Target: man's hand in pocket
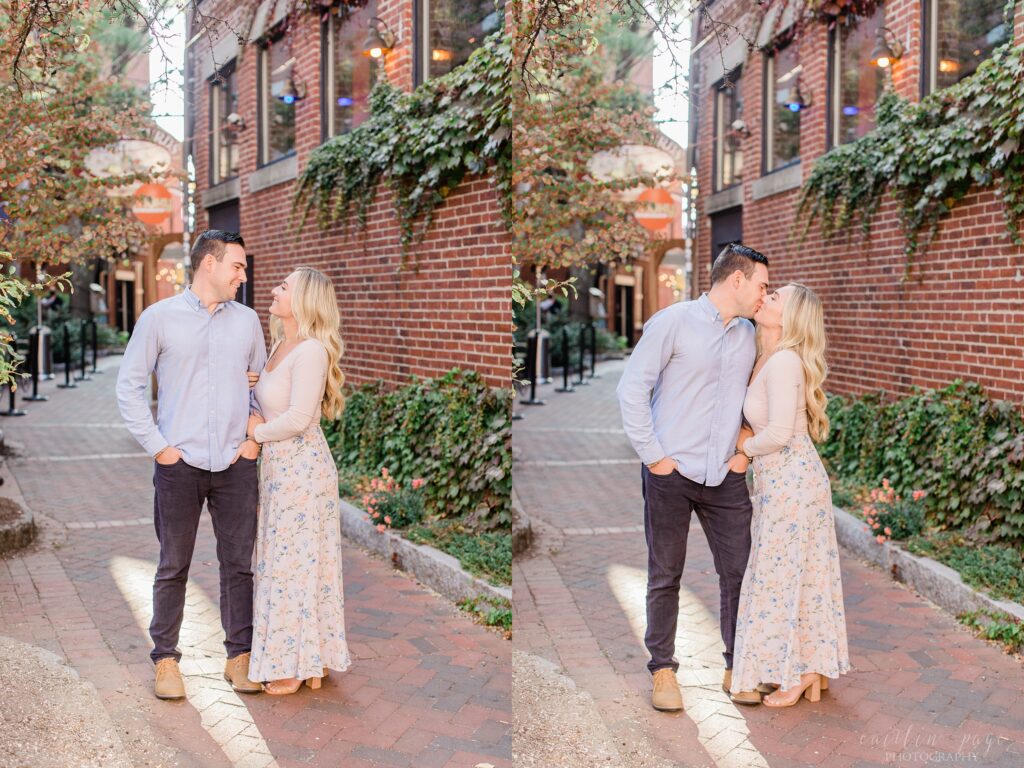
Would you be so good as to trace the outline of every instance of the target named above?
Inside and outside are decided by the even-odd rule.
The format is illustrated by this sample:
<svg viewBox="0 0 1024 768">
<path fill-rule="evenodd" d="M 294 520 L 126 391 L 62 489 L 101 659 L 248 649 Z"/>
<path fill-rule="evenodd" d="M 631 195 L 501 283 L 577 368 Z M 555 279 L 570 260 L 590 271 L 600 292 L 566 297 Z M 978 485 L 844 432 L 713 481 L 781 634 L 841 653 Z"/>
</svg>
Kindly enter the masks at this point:
<svg viewBox="0 0 1024 768">
<path fill-rule="evenodd" d="M 173 446 L 169 446 L 160 453 L 156 461 L 159 465 L 169 466 L 174 464 L 181 460 L 182 456 L 181 452 Z"/>
<path fill-rule="evenodd" d="M 255 460 L 259 457 L 260 446 L 258 443 L 252 440 L 245 440 L 239 447 L 235 457 L 232 461 L 232 465 L 240 458 L 245 458 L 251 460 Z"/>
</svg>

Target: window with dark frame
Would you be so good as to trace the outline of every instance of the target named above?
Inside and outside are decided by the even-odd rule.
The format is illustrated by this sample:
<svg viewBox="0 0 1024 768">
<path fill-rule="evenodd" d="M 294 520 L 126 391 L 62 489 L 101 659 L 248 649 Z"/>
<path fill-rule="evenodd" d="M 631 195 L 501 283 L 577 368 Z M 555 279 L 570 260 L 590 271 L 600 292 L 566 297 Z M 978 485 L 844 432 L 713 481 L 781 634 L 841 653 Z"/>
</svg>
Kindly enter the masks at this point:
<svg viewBox="0 0 1024 768">
<path fill-rule="evenodd" d="M 924 24 L 925 64 L 922 68 L 924 90 L 926 94 L 955 84 L 976 71 L 980 63 L 991 56 L 996 47 L 1012 40 L 1013 28 L 1006 24 L 1004 16 L 1006 0 L 925 0 Z"/>
<path fill-rule="evenodd" d="M 487 36 L 501 28 L 503 21 L 505 0 L 417 0 L 416 83 L 421 83 L 449 72 L 467 61 L 472 51 L 479 47 Z"/>
<path fill-rule="evenodd" d="M 884 24 L 884 7 L 880 3 L 871 16 L 856 19 L 855 23 L 839 25 L 833 32 L 832 41 L 833 46 L 830 108 L 831 112 L 831 142 L 833 146 L 851 142 L 863 136 L 876 126 L 876 105 L 884 89 L 884 70 L 875 65 L 871 57 L 876 45 L 879 31 Z"/>
<path fill-rule="evenodd" d="M 366 37 L 369 20 L 376 16 L 377 0 L 370 0 L 365 6 L 353 9 L 342 4 L 339 15 L 330 15 L 325 30 L 327 36 L 325 81 L 323 89 L 326 117 L 325 124 L 327 137 L 342 134 L 358 126 L 368 118 L 370 113 L 369 95 L 380 76 L 382 65 L 381 61 L 364 54 L 362 46 Z"/>
<path fill-rule="evenodd" d="M 764 132 L 765 142 L 764 172 L 769 173 L 800 160 L 800 134 L 801 114 L 804 104 L 800 94 L 800 78 L 802 70 L 796 45 L 792 43 L 765 57 L 765 86 Z"/>
<path fill-rule="evenodd" d="M 231 116 L 237 114 L 238 105 L 237 82 L 234 61 L 224 67 L 209 82 L 210 150 L 210 184 L 215 185 L 238 176 L 239 151 L 237 118 Z"/>
<path fill-rule="evenodd" d="M 260 165 L 265 165 L 295 153 L 295 121 L 296 99 L 288 95 L 287 87 L 294 87 L 293 72 L 295 61 L 287 38 L 281 37 L 260 48 L 259 54 L 261 139 L 260 156 Z"/>
<path fill-rule="evenodd" d="M 740 71 L 736 70 L 728 75 L 724 80 L 717 84 L 715 94 L 715 170 L 714 187 L 715 191 L 725 189 L 742 181 L 744 160 L 742 141 L 749 134 L 743 118 L 743 99 Z"/>
</svg>

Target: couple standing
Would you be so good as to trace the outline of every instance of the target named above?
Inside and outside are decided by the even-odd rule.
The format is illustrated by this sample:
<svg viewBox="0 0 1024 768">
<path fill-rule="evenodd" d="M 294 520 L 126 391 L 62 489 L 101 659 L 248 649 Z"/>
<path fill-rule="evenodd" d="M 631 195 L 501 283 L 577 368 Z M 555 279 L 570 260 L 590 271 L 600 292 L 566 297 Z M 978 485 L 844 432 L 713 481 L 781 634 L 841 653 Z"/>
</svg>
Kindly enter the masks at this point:
<svg viewBox="0 0 1024 768">
<path fill-rule="evenodd" d="M 272 291 L 270 328 L 273 342 L 269 361 L 258 313 L 232 300 L 246 278 L 244 241 L 239 234 L 212 229 L 200 234 L 190 253 L 193 281 L 182 293 L 151 305 L 140 317 L 125 352 L 117 383 L 118 406 L 131 433 L 154 459 L 155 526 L 161 554 L 153 589 L 152 639 L 156 697 L 175 700 L 185 696 L 177 646 L 183 616 L 187 580 L 203 504 L 208 505 L 215 534 L 220 572 L 220 610 L 227 654 L 224 678 L 239 692 L 295 693 L 304 682 L 316 689 L 329 669 L 344 671 L 350 664 L 344 626 L 337 470 L 320 426 L 321 415 L 336 419 L 343 407 L 339 317 L 333 285 L 323 273 L 299 267 Z M 155 424 L 145 391 L 154 372 L 160 389 Z"/>
<path fill-rule="evenodd" d="M 816 702 L 829 680 L 849 670 L 844 610 L 829 479 L 811 440 L 823 440 L 829 429 L 822 386 L 826 375 L 824 322 L 820 300 L 810 289 L 794 283 L 768 294 L 768 261 L 763 254 L 741 245 L 729 245 L 714 260 L 710 293 L 659 311 L 648 321 L 617 388 L 625 431 L 641 459 L 648 561 L 646 644 L 653 681 L 652 705 L 658 710 L 682 710 L 674 655 L 681 579 L 692 512 L 696 512 L 711 549 L 721 591 L 720 624 L 725 650 L 724 690 L 736 703 L 791 707 L 803 695 Z M 754 465 L 753 505 L 745 482 L 749 461 Z"/>
</svg>

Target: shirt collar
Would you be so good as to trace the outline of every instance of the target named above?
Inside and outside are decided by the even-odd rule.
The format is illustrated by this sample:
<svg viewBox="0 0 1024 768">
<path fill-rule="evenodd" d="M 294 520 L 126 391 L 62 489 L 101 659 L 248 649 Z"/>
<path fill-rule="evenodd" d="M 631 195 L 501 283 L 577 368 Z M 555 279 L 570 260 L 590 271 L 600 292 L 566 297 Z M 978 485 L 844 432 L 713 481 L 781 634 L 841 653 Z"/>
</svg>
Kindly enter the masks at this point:
<svg viewBox="0 0 1024 768">
<path fill-rule="evenodd" d="M 721 326 L 722 322 L 722 318 L 720 313 L 705 291 L 696 302 L 707 318 Z M 739 321 L 740 317 L 734 317 L 728 324 L 724 326 L 724 330 L 728 330 L 736 325 Z"/>
<path fill-rule="evenodd" d="M 195 310 L 202 310 L 206 311 L 206 307 L 202 303 L 198 296 L 194 292 L 191 288 L 191 285 L 187 285 L 183 292 L 185 298 L 189 305 Z M 221 311 L 230 302 L 220 302 L 214 312 L 215 313 Z"/>
</svg>

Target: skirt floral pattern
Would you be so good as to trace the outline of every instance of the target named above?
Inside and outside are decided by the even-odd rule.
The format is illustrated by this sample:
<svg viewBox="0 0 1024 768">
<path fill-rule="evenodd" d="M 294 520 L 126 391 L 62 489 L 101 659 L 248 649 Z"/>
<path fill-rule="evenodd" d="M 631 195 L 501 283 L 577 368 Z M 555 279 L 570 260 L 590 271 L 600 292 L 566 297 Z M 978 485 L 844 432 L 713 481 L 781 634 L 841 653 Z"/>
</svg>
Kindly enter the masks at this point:
<svg viewBox="0 0 1024 768">
<path fill-rule="evenodd" d="M 810 437 L 797 434 L 783 450 L 753 459 L 754 484 L 751 552 L 741 591 L 736 634 L 731 692 L 752 690 L 760 683 L 778 683 L 784 690 L 799 685 L 801 673 L 817 672 L 833 679 L 850 670 L 838 548 L 835 533 L 829 478 Z"/>
<path fill-rule="evenodd" d="M 254 625 L 249 677 L 253 682 L 320 676 L 324 667 L 341 672 L 351 666 L 345 631 L 341 554 L 340 511 L 337 470 L 319 423 L 315 421 L 304 433 L 287 440 L 265 443 L 262 450 L 259 492 L 259 517 L 254 576 Z"/>
</svg>

